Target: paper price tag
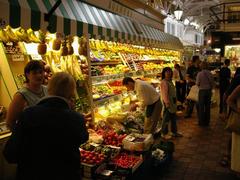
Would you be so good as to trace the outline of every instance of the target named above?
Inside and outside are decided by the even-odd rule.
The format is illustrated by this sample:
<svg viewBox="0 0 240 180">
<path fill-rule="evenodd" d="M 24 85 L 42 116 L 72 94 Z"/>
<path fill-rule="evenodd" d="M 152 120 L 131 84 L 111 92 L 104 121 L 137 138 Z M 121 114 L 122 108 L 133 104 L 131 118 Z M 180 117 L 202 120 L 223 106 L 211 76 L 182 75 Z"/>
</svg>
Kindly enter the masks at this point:
<svg viewBox="0 0 240 180">
<path fill-rule="evenodd" d="M 24 55 L 20 54 L 13 54 L 12 56 L 11 54 L 12 60 L 13 61 L 24 61 Z"/>
<path fill-rule="evenodd" d="M 30 55 L 33 61 L 34 60 L 42 60 L 42 59 L 41 55 L 37 54 L 32 54 Z"/>
</svg>

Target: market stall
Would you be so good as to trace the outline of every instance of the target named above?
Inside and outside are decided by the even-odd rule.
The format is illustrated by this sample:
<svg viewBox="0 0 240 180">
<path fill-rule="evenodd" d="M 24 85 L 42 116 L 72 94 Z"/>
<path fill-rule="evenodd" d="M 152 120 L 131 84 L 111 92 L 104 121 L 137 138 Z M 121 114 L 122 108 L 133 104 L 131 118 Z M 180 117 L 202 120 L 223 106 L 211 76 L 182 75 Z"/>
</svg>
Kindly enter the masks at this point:
<svg viewBox="0 0 240 180">
<path fill-rule="evenodd" d="M 77 83 L 76 110 L 86 115 L 90 136 L 89 142 L 81 147 L 81 153 L 84 158 L 83 162 L 84 172 L 88 174 L 90 168 L 90 176 L 85 174 L 85 178 L 90 178 L 96 172 L 96 168 L 109 162 L 120 168 L 126 169 L 133 173 L 144 159 L 139 155 L 128 155 L 126 151 L 148 151 L 153 141 L 152 135 L 142 135 L 144 114 L 140 110 L 132 113 L 127 112 L 130 100 L 136 98 L 134 94 L 128 93 L 121 83 L 122 78 L 126 76 L 136 77 L 151 81 L 161 72 L 162 68 L 168 66 L 172 67 L 174 62 L 179 62 L 182 54 L 182 45 L 178 38 L 164 33 L 159 30 L 103 10 L 82 2 L 71 0 L 61 2 L 52 14 L 50 13 L 56 4 L 49 0 L 43 1 L 8 1 L 0 0 L 0 6 L 2 27 L 0 31 L 0 43 L 1 95 L 0 104 L 7 107 L 17 89 L 21 88 L 24 82 L 23 67 L 29 60 L 41 60 L 50 66 L 52 72 L 66 71 L 74 77 Z M 123 158 L 128 162 L 122 164 Z M 126 152 L 120 152 L 124 148 Z"/>
</svg>

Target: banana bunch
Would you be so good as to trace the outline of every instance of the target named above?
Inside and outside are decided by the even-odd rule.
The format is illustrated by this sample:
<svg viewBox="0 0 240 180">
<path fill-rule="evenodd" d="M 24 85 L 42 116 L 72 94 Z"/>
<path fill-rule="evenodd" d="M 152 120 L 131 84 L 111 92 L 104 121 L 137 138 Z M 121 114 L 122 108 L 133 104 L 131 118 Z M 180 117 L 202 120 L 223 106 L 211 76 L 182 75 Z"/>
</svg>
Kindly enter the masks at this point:
<svg viewBox="0 0 240 180">
<path fill-rule="evenodd" d="M 69 55 L 67 56 L 61 56 L 60 59 L 60 65 L 61 71 L 67 72 L 73 76 L 76 81 L 79 80 L 84 80 L 84 77 L 81 71 L 78 61 L 77 56 Z"/>
<path fill-rule="evenodd" d="M 38 37 L 36 35 L 34 31 L 30 28 L 30 29 L 27 30 L 27 32 L 28 38 L 30 42 L 39 43 L 40 43 L 40 41 Z"/>
<path fill-rule="evenodd" d="M 29 43 L 30 42 L 28 36 L 27 31 L 24 29 L 20 27 L 21 28 L 19 28 L 15 31 L 15 35 L 17 36 L 20 41 L 25 41 L 23 42 Z"/>
<path fill-rule="evenodd" d="M 89 40 L 90 45 L 89 43 L 90 49 L 95 50 L 97 50 L 95 40 Z"/>
<path fill-rule="evenodd" d="M 54 61 L 52 61 L 51 66 L 52 71 L 53 69 L 53 73 L 62 72 L 62 71 L 59 67 L 58 69 L 57 63 L 56 65 Z"/>
<path fill-rule="evenodd" d="M 14 42 L 18 42 L 19 40 L 19 39 L 15 33 L 13 31 L 11 27 L 12 26 L 7 25 L 5 31 L 9 38 L 9 41 Z"/>
<path fill-rule="evenodd" d="M 0 41 L 5 42 L 5 43 L 10 41 L 8 36 L 4 29 L 0 29 Z"/>
<path fill-rule="evenodd" d="M 76 81 L 79 80 L 83 80 L 85 79 L 81 70 L 80 65 L 79 65 L 77 56 L 68 56 L 70 57 L 69 59 L 69 63 L 68 61 L 69 65 L 71 63 L 72 70 L 72 74 L 74 78 Z"/>
<path fill-rule="evenodd" d="M 61 71 L 66 72 L 68 72 L 68 68 L 67 70 L 68 66 L 67 64 L 68 60 L 67 62 L 67 56 L 61 56 L 60 59 L 60 67 Z M 70 74 L 71 74 L 71 73 L 70 72 Z"/>
<path fill-rule="evenodd" d="M 47 61 L 45 62 L 49 65 L 52 72 L 53 73 L 61 72 L 63 71 L 59 68 L 57 62 L 56 64 L 57 60 L 56 61 L 57 57 L 50 53 L 48 55 L 44 56 L 43 56 L 45 61 Z"/>
</svg>

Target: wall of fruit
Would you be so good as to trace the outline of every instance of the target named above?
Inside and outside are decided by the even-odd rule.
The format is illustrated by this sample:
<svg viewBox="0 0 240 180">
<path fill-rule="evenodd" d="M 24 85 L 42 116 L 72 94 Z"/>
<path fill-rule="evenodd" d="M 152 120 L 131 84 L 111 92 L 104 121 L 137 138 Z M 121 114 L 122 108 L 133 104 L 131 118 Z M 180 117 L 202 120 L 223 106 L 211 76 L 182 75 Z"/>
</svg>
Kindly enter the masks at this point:
<svg viewBox="0 0 240 180">
<path fill-rule="evenodd" d="M 143 134 L 144 113 L 139 109 L 134 112 L 128 112 L 130 100 L 136 100 L 136 94 L 127 92 L 122 83 L 123 77 L 128 76 L 135 78 L 140 78 L 153 83 L 159 83 L 155 76 L 160 73 L 165 66 L 173 67 L 174 63 L 180 61 L 181 56 L 181 52 L 173 50 L 168 50 L 151 47 L 138 46 L 131 44 L 90 39 L 86 36 L 79 37 L 75 36 L 64 36 L 58 33 L 52 34 L 46 32 L 20 28 L 14 29 L 8 26 L 4 29 L 0 29 L 0 45 L 1 94 L 8 94 L 9 99 L 0 98 L 0 104 L 7 107 L 16 90 L 22 87 L 24 83 L 23 69 L 26 63 L 31 60 L 40 60 L 44 62 L 49 66 L 52 73 L 64 71 L 69 73 L 73 76 L 77 83 L 76 96 L 76 110 L 84 114 L 86 122 L 90 135 L 89 142 L 80 147 L 84 169 L 84 176 L 93 176 L 91 171 L 89 175 L 89 169 L 93 168 L 95 173 L 96 168 L 102 164 L 107 162 L 116 168 L 124 169 L 132 173 L 142 162 L 142 157 L 128 154 L 120 151 L 123 149 L 133 151 L 143 151 L 148 150 L 153 140 L 151 136 L 147 136 Z"/>
</svg>

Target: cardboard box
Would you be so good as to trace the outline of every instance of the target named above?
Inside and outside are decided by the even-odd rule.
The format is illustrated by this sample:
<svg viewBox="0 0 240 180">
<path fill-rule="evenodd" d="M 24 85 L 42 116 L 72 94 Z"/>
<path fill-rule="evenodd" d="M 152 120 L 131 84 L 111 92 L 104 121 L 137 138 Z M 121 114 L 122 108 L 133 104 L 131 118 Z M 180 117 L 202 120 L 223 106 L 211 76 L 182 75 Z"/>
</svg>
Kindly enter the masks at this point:
<svg viewBox="0 0 240 180">
<path fill-rule="evenodd" d="M 127 150 L 134 151 L 145 151 L 149 150 L 149 149 L 153 143 L 153 138 L 151 134 L 142 134 L 132 133 L 130 134 L 123 139 L 123 148 Z M 138 139 L 141 139 L 141 141 L 138 141 Z"/>
</svg>

